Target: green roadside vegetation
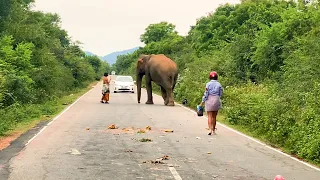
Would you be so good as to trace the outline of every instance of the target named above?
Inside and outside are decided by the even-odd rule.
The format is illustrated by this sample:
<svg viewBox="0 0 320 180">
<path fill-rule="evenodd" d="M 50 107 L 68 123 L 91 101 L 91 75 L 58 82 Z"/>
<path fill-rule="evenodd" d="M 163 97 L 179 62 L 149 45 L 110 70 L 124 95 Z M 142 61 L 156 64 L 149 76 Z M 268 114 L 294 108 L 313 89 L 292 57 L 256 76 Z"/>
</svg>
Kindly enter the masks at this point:
<svg viewBox="0 0 320 180">
<path fill-rule="evenodd" d="M 222 5 L 213 12 L 196 20 L 195 26 L 191 26 L 188 36 L 180 36 L 175 30 L 175 25 L 168 22 L 160 22 L 156 24 L 150 24 L 140 38 L 145 45 L 133 53 L 119 56 L 116 62 L 111 68 L 119 74 L 127 74 L 135 76 L 135 67 L 137 59 L 140 54 L 164 54 L 171 58 L 178 64 L 180 76 L 174 92 L 175 98 L 178 102 L 185 98 L 189 101 L 187 105 L 193 109 L 200 103 L 208 77 L 208 73 L 213 70 L 217 71 L 220 76 L 219 80 L 224 88 L 224 94 L 222 98 L 223 106 L 219 120 L 242 132 L 246 133 L 288 153 L 317 165 L 320 164 L 320 47 L 320 13 L 318 1 L 250 0 L 242 0 L 240 4 L 233 5 L 229 4 Z M 153 89 L 159 92 L 159 87 L 154 85 Z"/>
<path fill-rule="evenodd" d="M 31 10 L 33 4 L 33 0 L 16 0 L 6 1 L 0 0 L 0 137 L 6 137 L 18 130 L 24 131 L 31 127 L 42 120 L 50 119 L 61 111 L 67 105 L 71 103 L 91 88 L 91 84 L 98 82 L 101 78 L 104 72 L 110 72 L 110 65 L 100 60 L 97 56 L 88 56 L 81 50 L 79 42 L 73 42 L 65 30 L 61 29 L 59 16 L 56 14 L 47 13 Z"/>
</svg>

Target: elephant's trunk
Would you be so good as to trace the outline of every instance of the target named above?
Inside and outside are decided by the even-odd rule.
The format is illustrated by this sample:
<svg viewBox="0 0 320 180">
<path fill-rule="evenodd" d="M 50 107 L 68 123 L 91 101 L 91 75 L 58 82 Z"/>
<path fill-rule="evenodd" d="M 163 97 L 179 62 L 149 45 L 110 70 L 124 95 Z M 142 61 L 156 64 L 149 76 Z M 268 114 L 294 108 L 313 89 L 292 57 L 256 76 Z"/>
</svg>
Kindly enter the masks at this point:
<svg viewBox="0 0 320 180">
<path fill-rule="evenodd" d="M 140 103 L 141 93 L 141 88 L 142 78 L 144 76 L 138 73 L 137 74 L 137 97 L 138 103 Z"/>
</svg>

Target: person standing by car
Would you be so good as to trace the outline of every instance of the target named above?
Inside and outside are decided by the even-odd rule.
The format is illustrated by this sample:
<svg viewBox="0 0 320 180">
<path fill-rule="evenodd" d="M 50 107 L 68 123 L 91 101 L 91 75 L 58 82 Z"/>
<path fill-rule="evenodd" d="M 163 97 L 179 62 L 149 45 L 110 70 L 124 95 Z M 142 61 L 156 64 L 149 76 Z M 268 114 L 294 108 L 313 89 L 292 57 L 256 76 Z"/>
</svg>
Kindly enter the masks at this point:
<svg viewBox="0 0 320 180">
<path fill-rule="evenodd" d="M 102 97 L 100 102 L 103 103 L 108 103 L 106 104 L 110 103 L 107 101 L 109 101 L 110 87 L 109 89 L 110 85 L 110 81 L 111 81 L 109 74 L 108 76 L 108 73 L 104 73 L 103 82 L 102 93 Z"/>
<path fill-rule="evenodd" d="M 206 88 L 204 94 L 202 98 L 202 103 L 201 101 L 200 106 L 204 107 L 203 106 L 205 102 L 205 109 L 207 113 L 208 117 L 208 124 L 210 131 L 208 135 L 210 135 L 215 134 L 216 126 L 216 117 L 220 108 L 221 108 L 221 101 L 220 97 L 221 97 L 223 93 L 223 89 L 221 85 L 217 80 L 218 80 L 218 76 L 217 72 L 213 71 L 214 72 L 210 72 L 209 77 L 210 81 L 206 84 Z"/>
</svg>

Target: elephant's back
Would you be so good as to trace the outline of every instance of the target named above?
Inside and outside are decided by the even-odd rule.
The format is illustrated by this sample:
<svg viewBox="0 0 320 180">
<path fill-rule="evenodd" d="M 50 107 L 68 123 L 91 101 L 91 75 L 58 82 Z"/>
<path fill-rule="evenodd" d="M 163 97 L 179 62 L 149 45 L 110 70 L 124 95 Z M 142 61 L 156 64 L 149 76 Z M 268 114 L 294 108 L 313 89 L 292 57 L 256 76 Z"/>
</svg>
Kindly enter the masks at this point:
<svg viewBox="0 0 320 180">
<path fill-rule="evenodd" d="M 156 54 L 158 55 L 153 55 L 150 59 L 149 61 L 153 61 L 153 63 L 150 63 L 153 65 L 159 68 L 163 69 L 167 69 L 171 71 L 176 71 L 177 69 L 177 65 L 174 61 L 163 54 Z"/>
</svg>

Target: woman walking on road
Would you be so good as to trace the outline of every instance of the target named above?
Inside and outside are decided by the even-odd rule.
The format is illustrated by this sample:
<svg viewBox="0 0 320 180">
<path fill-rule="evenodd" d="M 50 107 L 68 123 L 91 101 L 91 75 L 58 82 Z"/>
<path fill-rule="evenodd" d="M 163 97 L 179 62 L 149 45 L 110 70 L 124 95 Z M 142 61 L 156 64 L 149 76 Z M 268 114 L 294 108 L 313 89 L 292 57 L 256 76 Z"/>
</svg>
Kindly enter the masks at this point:
<svg viewBox="0 0 320 180">
<path fill-rule="evenodd" d="M 104 73 L 103 82 L 102 93 L 102 97 L 100 102 L 103 103 L 107 103 L 108 105 L 110 91 L 109 87 L 110 83 L 110 75 L 109 77 L 108 73 Z"/>
<path fill-rule="evenodd" d="M 203 106 L 205 102 L 205 109 L 207 113 L 208 117 L 208 124 L 210 131 L 208 135 L 210 135 L 215 134 L 216 126 L 216 117 L 220 108 L 221 108 L 221 101 L 220 97 L 221 97 L 223 93 L 223 89 L 221 85 L 217 80 L 218 80 L 218 76 L 217 72 L 213 71 L 214 72 L 210 72 L 209 77 L 210 81 L 206 84 L 206 88 L 204 94 L 202 98 L 202 103 L 201 101 L 200 106 L 204 107 Z"/>
</svg>

